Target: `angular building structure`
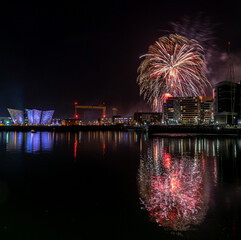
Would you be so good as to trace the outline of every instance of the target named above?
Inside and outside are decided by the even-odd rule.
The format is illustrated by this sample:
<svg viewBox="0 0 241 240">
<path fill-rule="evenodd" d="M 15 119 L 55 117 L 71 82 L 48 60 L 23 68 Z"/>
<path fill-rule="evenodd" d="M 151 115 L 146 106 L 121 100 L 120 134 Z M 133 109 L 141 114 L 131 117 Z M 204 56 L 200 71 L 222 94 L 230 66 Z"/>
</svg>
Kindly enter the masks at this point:
<svg viewBox="0 0 241 240">
<path fill-rule="evenodd" d="M 8 109 L 9 113 L 14 124 L 20 124 L 39 125 L 45 125 L 50 124 L 52 123 L 52 119 L 54 112 L 54 110 L 43 111 L 35 109 L 25 109 L 25 112 L 21 110 L 12 109 Z"/>
<path fill-rule="evenodd" d="M 44 125 L 51 124 L 53 115 L 54 114 L 54 110 L 51 110 L 47 111 L 42 111 L 41 124 Z"/>
<path fill-rule="evenodd" d="M 27 109 L 25 110 L 26 112 L 28 123 L 28 124 L 35 125 L 37 125 L 41 123 L 41 115 L 42 111 L 35 109 Z"/>
<path fill-rule="evenodd" d="M 9 109 L 8 107 L 8 111 L 14 124 L 24 124 L 24 111 L 15 109 Z"/>
</svg>

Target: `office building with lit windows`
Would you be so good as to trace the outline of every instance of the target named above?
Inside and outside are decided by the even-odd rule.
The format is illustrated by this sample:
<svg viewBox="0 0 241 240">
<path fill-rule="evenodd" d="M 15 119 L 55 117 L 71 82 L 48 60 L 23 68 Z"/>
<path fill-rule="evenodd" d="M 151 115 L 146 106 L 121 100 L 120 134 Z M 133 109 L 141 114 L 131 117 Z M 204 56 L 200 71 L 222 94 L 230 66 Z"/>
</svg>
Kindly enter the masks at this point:
<svg viewBox="0 0 241 240">
<path fill-rule="evenodd" d="M 211 123 L 211 122 L 213 118 L 213 102 L 211 97 L 169 97 L 164 104 L 164 121 L 169 124 L 185 124 L 196 123 L 194 124 L 203 123 Z"/>
</svg>

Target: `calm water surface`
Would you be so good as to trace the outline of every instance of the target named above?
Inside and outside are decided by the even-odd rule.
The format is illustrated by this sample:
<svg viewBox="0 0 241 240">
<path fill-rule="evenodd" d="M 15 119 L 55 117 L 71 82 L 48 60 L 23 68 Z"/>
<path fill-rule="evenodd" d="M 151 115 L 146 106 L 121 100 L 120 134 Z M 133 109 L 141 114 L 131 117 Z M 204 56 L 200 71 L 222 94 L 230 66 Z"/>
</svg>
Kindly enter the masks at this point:
<svg viewBox="0 0 241 240">
<path fill-rule="evenodd" d="M 241 166 L 240 162 L 241 138 L 230 136 L 225 137 L 185 135 L 174 135 L 150 137 L 145 134 L 122 132 L 95 132 L 61 133 L 39 132 L 35 133 L 9 132 L 0 132 L 0 239 L 101 239 L 239 239 L 241 235 Z"/>
</svg>

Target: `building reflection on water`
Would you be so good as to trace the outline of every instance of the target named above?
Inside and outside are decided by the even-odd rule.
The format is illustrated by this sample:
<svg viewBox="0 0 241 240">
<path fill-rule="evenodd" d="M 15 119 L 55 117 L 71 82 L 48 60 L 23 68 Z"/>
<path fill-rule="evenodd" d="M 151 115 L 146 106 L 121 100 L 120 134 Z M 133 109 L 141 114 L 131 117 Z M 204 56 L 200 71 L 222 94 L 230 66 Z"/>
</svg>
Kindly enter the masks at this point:
<svg viewBox="0 0 241 240">
<path fill-rule="evenodd" d="M 210 194 L 211 190 L 217 183 L 217 169 L 216 148 L 213 141 L 202 138 L 189 138 L 151 138 L 145 145 L 141 146 L 141 151 L 139 177 L 139 189 L 140 199 L 142 207 L 148 211 L 151 219 L 157 222 L 160 226 L 177 231 L 184 231 L 190 229 L 191 226 L 199 225 L 205 218 L 207 212 L 210 199 Z"/>
<path fill-rule="evenodd" d="M 87 132 L 79 132 L 75 133 L 67 132 L 38 132 L 34 133 L 30 132 L 0 132 L 0 144 L 5 144 L 6 149 L 8 152 L 12 152 L 23 151 L 28 153 L 32 153 L 47 152 L 53 151 L 54 146 L 58 144 L 63 144 L 69 148 L 72 148 L 74 160 L 78 158 L 78 151 L 89 151 L 89 146 L 93 150 L 92 152 L 101 150 L 103 159 L 106 155 L 108 148 L 115 150 L 118 145 L 122 144 L 130 146 L 137 143 L 140 139 L 141 135 L 134 132 L 124 132 L 102 131 L 89 131 Z"/>
<path fill-rule="evenodd" d="M 2 139 L 5 140 L 6 144 L 6 149 L 8 152 L 17 151 L 22 151 L 22 150 L 28 153 L 48 152 L 53 150 L 53 134 L 55 133 L 47 132 L 39 132 L 35 133 L 27 132 L 7 132 L 1 134 Z"/>
</svg>

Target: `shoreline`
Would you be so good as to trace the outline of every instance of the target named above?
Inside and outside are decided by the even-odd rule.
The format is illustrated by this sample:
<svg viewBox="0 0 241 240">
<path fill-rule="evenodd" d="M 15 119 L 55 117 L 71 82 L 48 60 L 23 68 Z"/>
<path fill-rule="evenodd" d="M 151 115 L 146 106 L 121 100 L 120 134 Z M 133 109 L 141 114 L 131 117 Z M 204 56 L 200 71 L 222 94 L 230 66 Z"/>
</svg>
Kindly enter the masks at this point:
<svg viewBox="0 0 241 240">
<path fill-rule="evenodd" d="M 241 128 L 228 128 L 212 126 L 187 126 L 183 125 L 173 126 L 169 126 L 157 125 L 149 126 L 148 130 L 144 127 L 120 126 L 113 125 L 109 126 L 80 126 L 75 126 L 0 126 L 0 132 L 10 132 L 14 131 L 21 132 L 28 132 L 33 130 L 41 132 L 45 131 L 52 132 L 68 132 L 91 131 L 112 131 L 135 132 L 148 132 L 149 135 L 154 136 L 170 134 L 194 134 L 203 135 L 207 134 L 212 135 L 220 135 L 224 134 L 225 135 L 229 134 L 236 135 L 241 135 Z"/>
</svg>

